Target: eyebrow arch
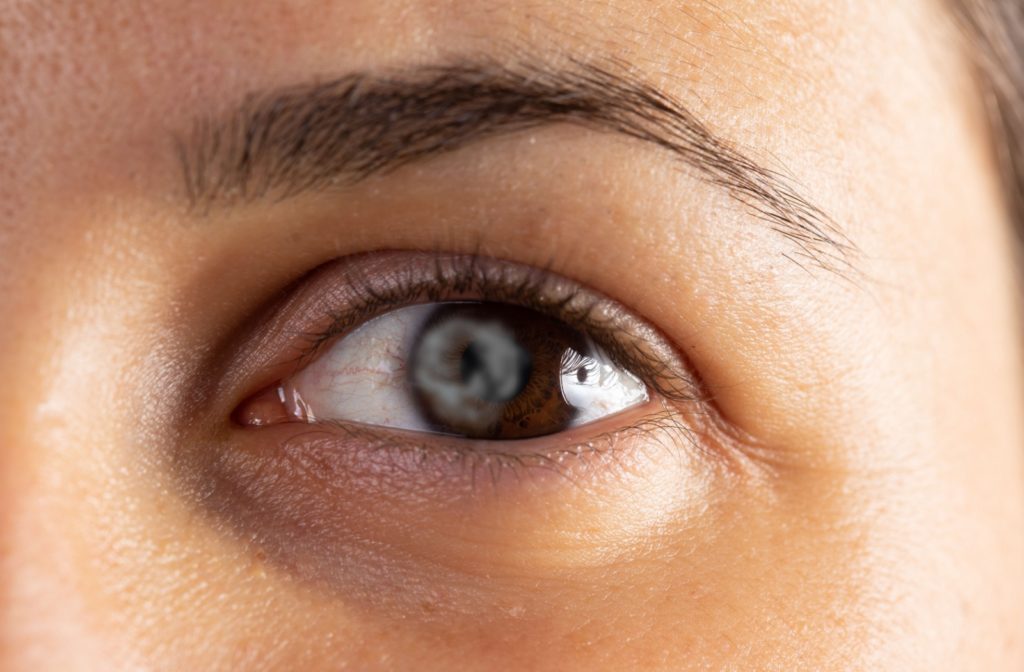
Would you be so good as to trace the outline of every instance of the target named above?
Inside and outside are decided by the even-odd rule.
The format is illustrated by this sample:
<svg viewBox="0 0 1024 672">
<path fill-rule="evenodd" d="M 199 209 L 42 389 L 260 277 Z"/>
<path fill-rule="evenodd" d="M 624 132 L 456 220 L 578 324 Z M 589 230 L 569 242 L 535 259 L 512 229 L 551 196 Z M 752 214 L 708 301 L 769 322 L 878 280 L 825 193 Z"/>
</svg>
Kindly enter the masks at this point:
<svg viewBox="0 0 1024 672">
<path fill-rule="evenodd" d="M 379 76 L 362 73 L 250 95 L 226 117 L 197 119 L 188 135 L 174 136 L 190 206 L 204 211 L 269 197 L 284 199 L 392 171 L 411 162 L 456 149 L 485 138 L 553 123 L 568 123 L 632 137 L 668 151 L 696 170 L 700 178 L 723 189 L 772 229 L 797 245 L 791 260 L 803 267 L 806 262 L 837 273 L 850 269 L 854 245 L 823 210 L 806 199 L 785 176 L 754 161 L 714 134 L 679 101 L 621 68 L 576 61 L 557 69 L 529 63 L 510 66 L 485 59 L 416 67 Z"/>
</svg>

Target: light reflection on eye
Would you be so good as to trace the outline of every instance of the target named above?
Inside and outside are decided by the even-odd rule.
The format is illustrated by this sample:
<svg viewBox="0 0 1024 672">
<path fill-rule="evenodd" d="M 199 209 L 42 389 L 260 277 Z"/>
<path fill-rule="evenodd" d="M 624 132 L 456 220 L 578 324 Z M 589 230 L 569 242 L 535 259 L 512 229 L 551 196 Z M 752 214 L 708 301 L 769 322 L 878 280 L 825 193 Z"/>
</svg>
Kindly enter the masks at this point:
<svg viewBox="0 0 1024 672">
<path fill-rule="evenodd" d="M 584 425 L 648 401 L 647 387 L 637 376 L 615 364 L 588 336 L 562 322 L 526 308 L 500 303 L 459 301 L 416 305 L 393 310 L 367 322 L 337 341 L 311 364 L 284 382 L 276 391 L 290 418 L 310 422 L 335 420 L 480 439 L 519 439 L 545 435 Z"/>
</svg>

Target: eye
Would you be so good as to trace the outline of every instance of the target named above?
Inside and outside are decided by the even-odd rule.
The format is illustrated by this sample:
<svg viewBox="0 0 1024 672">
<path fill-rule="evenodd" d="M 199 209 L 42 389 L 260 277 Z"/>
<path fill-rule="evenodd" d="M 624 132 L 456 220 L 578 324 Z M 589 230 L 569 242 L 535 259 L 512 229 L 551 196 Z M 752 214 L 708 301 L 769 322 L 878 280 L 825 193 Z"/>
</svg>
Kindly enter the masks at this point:
<svg viewBox="0 0 1024 672">
<path fill-rule="evenodd" d="M 487 301 L 450 301 L 409 306 L 389 311 L 364 323 L 329 345 L 313 362 L 242 409 L 242 421 L 253 425 L 291 419 L 309 422 L 340 421 L 490 440 L 523 439 L 551 434 L 599 420 L 650 400 L 642 379 L 617 364 L 588 334 L 559 320 L 521 306 Z"/>
<path fill-rule="evenodd" d="M 378 251 L 331 261 L 289 287 L 261 318 L 227 367 L 240 384 L 231 419 L 244 430 L 241 441 L 258 441 L 251 429 L 267 428 L 258 436 L 286 440 L 291 447 L 323 436 L 344 445 L 374 446 L 374 459 L 402 460 L 431 458 L 435 467 L 447 471 L 468 459 L 496 459 L 509 466 L 534 465 L 543 470 L 560 461 L 582 465 L 605 457 L 623 459 L 631 442 L 675 432 L 674 442 L 691 442 L 710 411 L 699 380 L 677 348 L 651 324 L 613 298 L 551 271 L 490 257 L 408 251 Z M 295 425 L 316 426 L 311 432 Z"/>
</svg>

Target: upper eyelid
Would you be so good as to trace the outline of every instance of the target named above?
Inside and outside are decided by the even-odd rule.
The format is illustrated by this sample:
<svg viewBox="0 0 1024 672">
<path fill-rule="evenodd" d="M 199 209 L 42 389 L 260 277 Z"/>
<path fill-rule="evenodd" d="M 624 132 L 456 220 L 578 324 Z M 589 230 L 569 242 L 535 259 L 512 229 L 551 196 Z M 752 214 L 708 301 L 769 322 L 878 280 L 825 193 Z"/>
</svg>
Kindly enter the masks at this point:
<svg viewBox="0 0 1024 672">
<path fill-rule="evenodd" d="M 662 396 L 672 401 L 707 401 L 699 379 L 673 345 L 651 325 L 631 312 L 615 300 L 548 270 L 472 254 L 448 254 L 392 251 L 357 255 L 332 262 L 322 272 L 341 276 L 328 291 L 336 296 L 327 298 L 327 303 L 341 306 L 327 310 L 320 329 L 298 333 L 305 342 L 292 363 L 296 370 L 313 360 L 327 343 L 381 314 L 414 303 L 467 299 L 511 303 L 535 310 L 584 331 L 608 352 L 617 364 L 631 370 Z M 406 262 L 387 267 L 388 257 Z"/>
</svg>

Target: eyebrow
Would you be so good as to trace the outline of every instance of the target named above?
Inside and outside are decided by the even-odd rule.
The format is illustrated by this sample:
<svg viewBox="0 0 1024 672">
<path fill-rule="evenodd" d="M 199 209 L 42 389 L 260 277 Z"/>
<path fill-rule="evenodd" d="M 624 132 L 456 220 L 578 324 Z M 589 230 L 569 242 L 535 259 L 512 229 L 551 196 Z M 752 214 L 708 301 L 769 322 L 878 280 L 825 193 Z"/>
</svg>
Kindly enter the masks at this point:
<svg viewBox="0 0 1024 672">
<path fill-rule="evenodd" d="M 568 123 L 642 140 L 670 153 L 695 170 L 701 179 L 721 188 L 763 222 L 797 246 L 788 258 L 803 267 L 807 262 L 836 273 L 849 269 L 854 246 L 830 216 L 802 195 L 784 174 L 759 164 L 716 135 L 679 101 L 622 68 L 572 61 L 557 70 L 540 64 L 502 65 L 485 59 L 418 67 L 377 75 L 361 73 L 249 95 L 236 109 L 221 117 L 197 119 L 189 133 L 175 137 L 189 204 L 203 212 L 269 197 L 284 199 L 358 181 L 489 137 L 555 123 Z"/>
</svg>

